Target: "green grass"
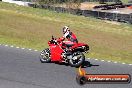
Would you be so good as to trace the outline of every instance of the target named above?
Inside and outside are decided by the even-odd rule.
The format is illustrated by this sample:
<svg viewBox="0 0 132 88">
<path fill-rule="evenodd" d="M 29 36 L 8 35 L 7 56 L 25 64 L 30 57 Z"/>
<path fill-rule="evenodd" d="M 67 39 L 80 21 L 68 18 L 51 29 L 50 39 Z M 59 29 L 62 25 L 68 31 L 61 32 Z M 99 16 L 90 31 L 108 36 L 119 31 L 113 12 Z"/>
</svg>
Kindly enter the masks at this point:
<svg viewBox="0 0 132 88">
<path fill-rule="evenodd" d="M 41 50 L 49 46 L 48 45 L 47 43 L 49 39 L 50 41 L 51 35 L 57 36 L 55 37 L 60 37 L 62 36 L 62 32 L 61 28 L 65 25 L 69 25 L 72 31 L 78 36 L 78 40 L 85 43 L 89 44 L 90 48 L 90 50 L 88 54 L 86 54 L 87 57 L 94 58 L 109 60 L 115 61 L 119 62 L 132 63 L 132 25 L 119 23 L 118 24 L 112 23 L 110 23 L 92 18 L 80 16 L 70 15 L 72 14 L 58 13 L 46 10 L 27 7 L 24 7 L 13 4 L 11 4 L 0 2 L 0 43 L 19 46 L 21 47 L 30 48 Z"/>
</svg>

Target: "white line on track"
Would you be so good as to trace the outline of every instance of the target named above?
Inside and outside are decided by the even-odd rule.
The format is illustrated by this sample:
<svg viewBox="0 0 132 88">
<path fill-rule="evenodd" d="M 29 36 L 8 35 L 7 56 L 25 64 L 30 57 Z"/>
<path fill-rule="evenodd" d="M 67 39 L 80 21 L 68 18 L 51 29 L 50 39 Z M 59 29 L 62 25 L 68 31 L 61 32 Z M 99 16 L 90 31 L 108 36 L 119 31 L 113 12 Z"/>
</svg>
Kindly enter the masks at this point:
<svg viewBox="0 0 132 88">
<path fill-rule="evenodd" d="M 7 46 L 9 45 L 4 45 Z"/>
<path fill-rule="evenodd" d="M 7 47 L 8 46 L 10 45 L 5 44 L 7 45 L 3 45 Z M 12 44 L 10 47 L 14 47 Z M 33 50 L 37 52 L 39 50 Z M 116 61 L 112 63 L 118 63 Z M 28 49 L 30 51 L 33 49 Z M 101 60 L 103 62 L 106 60 Z M 132 64 L 127 64 L 131 66 Z M 21 47 L 17 47 L 15 48 L 19 48 Z M 20 49 L 24 49 L 26 48 L 22 48 Z M 86 59 L 90 59 L 92 58 L 88 58 Z M 99 59 L 95 59 L 93 60 L 97 60 Z M 112 61 L 108 61 L 106 62 L 110 62 Z M 125 64 L 127 63 L 123 63 L 121 64 Z M 2 45 L 1 43 L 0 45 Z"/>
<path fill-rule="evenodd" d="M 105 60 L 100 60 L 103 62 Z"/>
<path fill-rule="evenodd" d="M 121 64 L 125 64 L 127 63 L 123 63 Z"/>
<path fill-rule="evenodd" d="M 9 47 L 15 47 L 13 45 Z"/>
<path fill-rule="evenodd" d="M 20 49 L 24 49 L 26 48 L 22 48 Z"/>
<path fill-rule="evenodd" d="M 113 62 L 116 63 L 118 62 Z"/>
<path fill-rule="evenodd" d="M 108 61 L 106 62 L 110 62 L 112 61 Z"/>
<path fill-rule="evenodd" d="M 27 49 L 31 51 L 33 49 Z"/>
<path fill-rule="evenodd" d="M 15 48 L 19 48 L 21 47 L 17 47 Z"/>
<path fill-rule="evenodd" d="M 37 51 L 39 50 L 35 50 L 33 51 Z"/>
</svg>

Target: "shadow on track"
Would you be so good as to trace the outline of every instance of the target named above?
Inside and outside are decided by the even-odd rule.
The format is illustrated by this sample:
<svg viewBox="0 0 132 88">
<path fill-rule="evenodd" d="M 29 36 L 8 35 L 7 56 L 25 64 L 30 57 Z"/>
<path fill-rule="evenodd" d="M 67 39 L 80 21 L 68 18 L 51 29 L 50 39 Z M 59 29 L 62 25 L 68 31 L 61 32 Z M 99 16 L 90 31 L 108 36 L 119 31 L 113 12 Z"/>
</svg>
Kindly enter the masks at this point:
<svg viewBox="0 0 132 88">
<path fill-rule="evenodd" d="M 100 65 L 95 65 L 90 63 L 89 61 L 85 61 L 82 65 L 82 68 L 92 67 L 94 66 L 98 66 Z"/>
<path fill-rule="evenodd" d="M 98 65 L 92 64 L 88 61 L 86 61 L 82 64 L 82 68 L 92 67 L 95 66 L 100 66 Z M 71 66 L 67 63 L 63 63 L 55 62 L 51 62 L 59 65 Z M 77 68 L 77 67 L 76 66 L 76 68 Z"/>
</svg>

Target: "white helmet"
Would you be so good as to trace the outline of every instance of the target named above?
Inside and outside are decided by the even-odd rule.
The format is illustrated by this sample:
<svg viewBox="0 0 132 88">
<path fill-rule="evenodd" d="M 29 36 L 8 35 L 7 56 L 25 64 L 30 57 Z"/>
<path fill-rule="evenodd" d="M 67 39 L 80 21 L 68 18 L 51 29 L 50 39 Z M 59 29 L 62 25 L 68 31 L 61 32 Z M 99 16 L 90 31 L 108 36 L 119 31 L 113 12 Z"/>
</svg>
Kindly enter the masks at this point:
<svg viewBox="0 0 132 88">
<path fill-rule="evenodd" d="M 67 31 L 71 31 L 70 30 L 68 26 L 64 26 L 63 29 L 63 33 L 64 35 Z"/>
</svg>

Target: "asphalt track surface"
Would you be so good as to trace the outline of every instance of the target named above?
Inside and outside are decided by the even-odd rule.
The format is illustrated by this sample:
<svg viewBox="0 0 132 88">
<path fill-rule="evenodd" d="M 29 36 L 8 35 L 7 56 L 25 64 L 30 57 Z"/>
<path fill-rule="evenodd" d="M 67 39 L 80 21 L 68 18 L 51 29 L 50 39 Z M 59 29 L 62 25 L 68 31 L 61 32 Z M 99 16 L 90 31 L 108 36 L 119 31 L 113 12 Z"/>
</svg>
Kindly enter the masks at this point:
<svg viewBox="0 0 132 88">
<path fill-rule="evenodd" d="M 26 49 L 20 49 L 19 47 L 15 48 L 14 47 L 12 48 L 9 46 L 0 45 L 0 88 L 132 88 L 132 83 L 128 84 L 88 84 L 81 86 L 76 83 L 76 78 L 77 68 L 72 67 L 64 65 L 64 64 L 61 65 L 53 63 L 40 63 L 39 59 L 38 58 L 40 52 Z M 114 74 L 128 74 L 132 75 L 132 65 L 122 64 L 110 62 L 94 60 L 90 59 L 88 63 L 90 64 L 85 68 L 88 73 L 90 74 L 94 73 L 95 74 L 101 74 L 101 73 L 105 74 L 109 73 Z"/>
</svg>

